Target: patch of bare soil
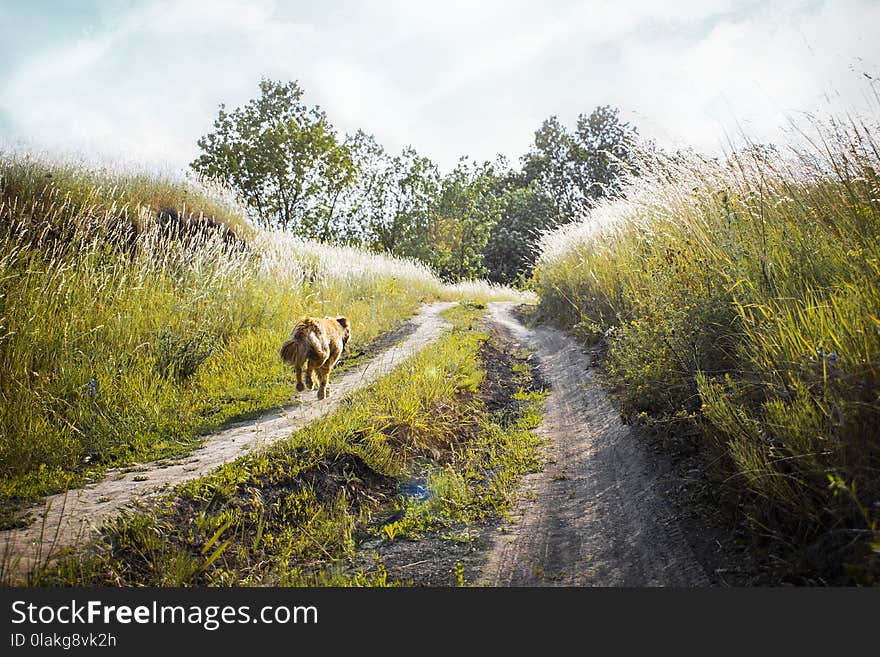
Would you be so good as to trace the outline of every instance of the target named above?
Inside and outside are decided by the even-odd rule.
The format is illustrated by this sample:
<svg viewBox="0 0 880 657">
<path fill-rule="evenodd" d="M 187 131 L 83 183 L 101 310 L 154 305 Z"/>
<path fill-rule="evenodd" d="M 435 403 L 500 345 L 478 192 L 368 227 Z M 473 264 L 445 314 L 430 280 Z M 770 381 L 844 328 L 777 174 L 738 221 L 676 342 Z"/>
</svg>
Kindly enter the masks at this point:
<svg viewBox="0 0 880 657">
<path fill-rule="evenodd" d="M 677 523 L 712 586 L 732 587 L 777 585 L 785 580 L 785 567 L 772 552 L 772 546 L 756 544 L 754 531 L 750 530 L 737 487 L 731 484 L 729 458 L 723 450 L 710 448 L 699 442 L 694 428 L 682 423 L 680 427 L 658 431 L 635 424 L 631 426 L 635 436 L 651 454 L 659 488 L 669 504 Z M 605 379 L 602 367 L 608 346 L 603 342 L 584 350 L 590 357 L 590 364 L 595 370 L 598 382 L 608 391 L 613 401 L 616 391 Z M 511 316 L 528 328 L 535 328 L 535 311 L 529 307 L 521 306 L 509 309 Z M 823 582 L 797 580 L 788 582 L 799 585 Z M 624 418 L 627 423 L 635 418 Z"/>
<path fill-rule="evenodd" d="M 492 319 L 522 345 L 533 347 L 541 370 L 551 388 L 540 433 L 546 438 L 545 470 L 525 477 L 515 514 L 495 538 L 480 581 L 492 586 L 702 586 L 711 583 L 693 552 L 664 493 L 657 460 L 626 425 L 596 381 L 592 367 L 593 357 L 574 338 L 550 327 L 527 328 L 512 314 L 513 303 L 490 303 Z"/>
<path fill-rule="evenodd" d="M 417 540 L 397 539 L 391 543 L 382 537 L 373 536 L 359 545 L 357 555 L 350 566 L 345 569 L 347 573 L 359 572 L 374 573 L 381 568 L 387 572 L 389 580 L 405 586 L 446 587 L 468 584 L 476 581 L 485 565 L 488 548 L 491 544 L 489 537 L 492 530 L 485 526 L 476 529 L 460 524 L 439 532 L 429 532 Z"/>
<path fill-rule="evenodd" d="M 335 371 L 342 371 L 359 364 L 369 359 L 374 355 L 396 345 L 409 335 L 413 333 L 417 327 L 414 319 L 409 319 L 398 323 L 389 330 L 379 335 L 366 344 L 355 350 L 345 350 L 335 366 Z"/>
<path fill-rule="evenodd" d="M 335 457 L 328 457 L 303 470 L 278 479 L 278 473 L 257 478 L 244 485 L 237 486 L 233 495 L 218 502 L 242 510 L 245 516 L 269 518 L 273 507 L 304 491 L 313 493 L 317 504 L 322 506 L 332 503 L 343 493 L 350 512 L 356 516 L 362 511 L 370 511 L 388 503 L 397 493 L 397 480 L 376 472 L 358 455 L 343 452 Z M 145 558 L 142 544 L 127 540 L 126 532 L 109 531 L 104 534 L 103 541 L 92 543 L 89 547 L 97 556 L 109 548 L 114 561 L 125 563 L 125 571 L 113 573 L 114 586 L 138 586 L 155 581 L 156 569 L 153 558 Z M 268 555 L 257 547 L 264 524 L 246 522 L 236 532 L 237 540 L 254 546 L 252 550 L 230 549 L 223 552 L 223 566 L 229 571 L 239 573 L 259 572 L 262 566 L 268 562 Z M 166 527 L 190 527 L 195 525 L 216 503 L 183 495 L 169 500 L 166 507 L 160 507 L 160 520 L 156 526 L 160 532 Z M 190 554 L 205 547 L 206 536 L 201 544 L 194 544 L 187 535 L 171 531 L 165 540 L 165 546 L 170 548 L 169 553 Z M 208 570 L 194 574 L 189 586 L 216 586 Z M 319 554 L 313 562 L 300 563 L 305 569 L 320 570 L 324 563 Z M 268 520 L 276 527 L 278 521 Z"/>
<path fill-rule="evenodd" d="M 515 419 L 519 410 L 519 404 L 513 397 L 520 389 L 520 384 L 514 374 L 514 367 L 516 360 L 514 353 L 520 346 L 512 342 L 507 334 L 494 323 L 487 327 L 493 338 L 483 343 L 480 349 L 480 357 L 486 369 L 486 376 L 481 392 L 488 412 L 493 413 L 501 423 L 505 424 Z M 532 379 L 528 391 L 539 390 L 546 390 L 548 386 L 539 368 L 533 366 L 531 375 Z M 534 365 L 534 358 L 530 355 L 522 354 Z"/>
<path fill-rule="evenodd" d="M 393 495 L 396 485 L 395 479 L 376 472 L 366 464 L 360 456 L 346 453 L 332 460 L 323 461 L 297 475 L 295 479 L 284 485 L 279 485 L 264 478 L 259 481 L 256 487 L 267 506 L 284 497 L 305 490 L 313 491 L 319 504 L 331 503 L 343 489 L 351 511 L 355 514 L 363 507 L 372 508 L 387 501 Z"/>
<path fill-rule="evenodd" d="M 94 535 L 105 521 L 129 505 L 147 501 L 179 484 L 202 476 L 226 462 L 290 436 L 293 431 L 334 410 L 349 394 L 372 383 L 395 368 L 400 362 L 433 342 L 449 324 L 439 315 L 453 303 L 433 303 L 423 307 L 405 328 L 410 332 L 401 340 L 393 335 L 385 339 L 392 343 L 370 360 L 349 369 L 331 386 L 332 396 L 319 402 L 312 393 L 303 393 L 294 405 L 266 413 L 257 418 L 228 425 L 224 430 L 206 437 L 204 445 L 184 459 L 146 463 L 132 468 L 110 470 L 101 482 L 47 498 L 44 504 L 24 509 L 20 515 L 38 517 L 37 521 L 26 527 L 0 531 L 0 568 L 5 579 L 16 580 L 35 566 L 43 564 L 66 549 L 86 541 Z"/>
</svg>

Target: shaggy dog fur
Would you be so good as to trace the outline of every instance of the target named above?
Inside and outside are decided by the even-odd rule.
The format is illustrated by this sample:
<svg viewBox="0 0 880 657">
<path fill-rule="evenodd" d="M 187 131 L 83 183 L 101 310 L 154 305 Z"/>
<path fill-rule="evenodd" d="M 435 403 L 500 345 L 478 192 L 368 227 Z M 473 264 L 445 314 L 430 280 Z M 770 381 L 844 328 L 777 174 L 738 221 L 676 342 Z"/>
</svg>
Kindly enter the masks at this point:
<svg viewBox="0 0 880 657">
<path fill-rule="evenodd" d="M 319 386 L 317 399 L 324 399 L 329 393 L 328 378 L 333 367 L 338 360 L 350 336 L 349 320 L 345 317 L 312 317 L 307 315 L 300 318 L 293 330 L 289 339 L 282 344 L 280 354 L 285 363 L 294 366 L 297 383 L 297 390 L 301 392 L 306 388 L 312 389 L 314 385 L 313 373 L 316 377 Z"/>
</svg>

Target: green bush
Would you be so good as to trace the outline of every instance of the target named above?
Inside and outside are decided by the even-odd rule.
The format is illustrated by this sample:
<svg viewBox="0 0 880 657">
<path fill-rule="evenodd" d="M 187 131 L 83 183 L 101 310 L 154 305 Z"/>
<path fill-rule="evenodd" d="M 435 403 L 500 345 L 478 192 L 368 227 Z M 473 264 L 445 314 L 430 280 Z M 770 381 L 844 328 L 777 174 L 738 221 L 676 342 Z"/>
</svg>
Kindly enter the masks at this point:
<svg viewBox="0 0 880 657">
<path fill-rule="evenodd" d="M 184 329 L 180 330 L 165 328 L 158 333 L 155 361 L 156 370 L 160 375 L 175 378 L 182 381 L 191 377 L 199 367 L 211 354 L 218 339 L 203 330 Z"/>
</svg>

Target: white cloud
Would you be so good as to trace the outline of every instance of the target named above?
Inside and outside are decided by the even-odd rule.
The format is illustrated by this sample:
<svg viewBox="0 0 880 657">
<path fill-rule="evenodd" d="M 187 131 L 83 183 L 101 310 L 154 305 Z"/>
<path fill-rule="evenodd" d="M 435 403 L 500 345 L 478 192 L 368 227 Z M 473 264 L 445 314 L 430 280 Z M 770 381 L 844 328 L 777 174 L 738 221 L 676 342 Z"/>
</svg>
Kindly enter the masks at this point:
<svg viewBox="0 0 880 657">
<path fill-rule="evenodd" d="M 552 113 L 571 124 L 577 114 L 609 102 L 659 143 L 714 148 L 740 125 L 761 139 L 775 137 L 791 111 L 865 106 L 866 73 L 878 72 L 880 49 L 872 28 L 880 23 L 880 3 L 849 1 L 759 3 L 751 0 L 717 0 L 670 2 L 464 2 L 419 2 L 396 0 L 380 3 L 289 4 L 263 0 L 180 1 L 162 0 L 119 10 L 115 4 L 89 31 L 19 56 L 17 68 L 3 82 L 0 110 L 7 138 L 23 137 L 39 145 L 182 167 L 196 154 L 195 140 L 210 128 L 219 102 L 235 107 L 255 94 L 260 76 L 301 80 L 308 102 L 320 104 L 341 131 L 364 128 L 393 150 L 410 143 L 448 169 L 462 153 L 486 160 L 500 152 L 514 159 L 526 150 L 540 122 Z"/>
<path fill-rule="evenodd" d="M 838 112 L 854 109 L 863 112 L 871 110 L 860 100 L 867 83 L 860 70 L 850 70 L 861 55 L 866 69 L 880 65 L 880 49 L 869 33 L 879 17 L 878 6 L 859 6 L 855 3 L 827 3 L 822 6 L 806 7 L 789 5 L 764 5 L 738 17 L 715 24 L 707 33 L 696 38 L 670 36 L 659 40 L 628 38 L 621 48 L 623 54 L 618 73 L 628 84 L 620 85 L 614 102 L 633 114 L 636 123 L 662 143 L 716 150 L 723 146 L 728 136 L 735 140 L 741 130 L 756 140 L 777 140 L 789 117 L 805 111 Z M 828 95 L 836 95 L 834 103 L 828 103 Z"/>
</svg>

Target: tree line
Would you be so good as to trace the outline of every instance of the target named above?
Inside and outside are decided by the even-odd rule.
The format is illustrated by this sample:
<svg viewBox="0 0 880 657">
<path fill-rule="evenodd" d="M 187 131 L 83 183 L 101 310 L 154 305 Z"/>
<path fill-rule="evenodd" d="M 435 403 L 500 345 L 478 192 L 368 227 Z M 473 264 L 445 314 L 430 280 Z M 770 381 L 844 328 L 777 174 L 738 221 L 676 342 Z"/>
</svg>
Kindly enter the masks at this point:
<svg viewBox="0 0 880 657">
<path fill-rule="evenodd" d="M 256 223 L 335 244 L 350 244 L 424 261 L 446 280 L 453 281 L 479 277 L 510 284 L 524 283 L 532 273 L 535 240 L 542 231 L 576 219 L 598 199 L 615 193 L 621 171 L 631 163 L 631 146 L 638 134 L 634 127 L 620 120 L 617 108 L 601 105 L 588 115 L 579 115 L 574 131 L 568 131 L 554 115 L 544 121 L 517 169 L 502 157 L 479 164 L 463 156 L 453 170 L 444 174 L 433 161 L 408 147 L 391 154 L 369 134 L 360 130 L 350 135 L 339 135 L 321 108 L 306 105 L 300 84 L 262 79 L 258 97 L 231 111 L 221 104 L 211 132 L 197 140 L 201 153 L 190 165 L 196 173 L 223 182 L 237 194 Z"/>
</svg>

